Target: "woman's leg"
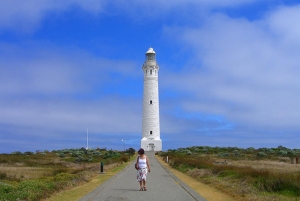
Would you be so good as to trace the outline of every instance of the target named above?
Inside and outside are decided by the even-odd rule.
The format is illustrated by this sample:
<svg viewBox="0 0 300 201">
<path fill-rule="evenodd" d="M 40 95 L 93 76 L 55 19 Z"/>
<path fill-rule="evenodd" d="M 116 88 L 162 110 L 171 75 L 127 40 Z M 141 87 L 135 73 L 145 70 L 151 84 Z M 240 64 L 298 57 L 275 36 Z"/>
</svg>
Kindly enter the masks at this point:
<svg viewBox="0 0 300 201">
<path fill-rule="evenodd" d="M 138 182 L 140 183 L 140 191 L 144 190 L 143 189 L 143 181 Z"/>
<path fill-rule="evenodd" d="M 146 180 L 141 181 L 143 182 L 143 188 L 145 192 L 147 190 L 146 185 Z"/>
</svg>

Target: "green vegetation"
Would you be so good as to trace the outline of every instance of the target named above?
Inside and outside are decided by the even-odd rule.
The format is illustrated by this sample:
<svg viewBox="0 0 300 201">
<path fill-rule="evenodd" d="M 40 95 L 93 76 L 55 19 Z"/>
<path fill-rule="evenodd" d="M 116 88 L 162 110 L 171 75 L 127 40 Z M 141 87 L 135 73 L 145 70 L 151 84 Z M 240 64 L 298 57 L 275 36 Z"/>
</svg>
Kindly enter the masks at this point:
<svg viewBox="0 0 300 201">
<path fill-rule="evenodd" d="M 69 189 L 73 187 L 89 181 L 99 172 L 100 162 L 104 163 L 106 168 L 110 166 L 114 167 L 118 164 L 128 161 L 130 156 L 134 154 L 135 150 L 131 148 L 124 152 L 120 152 L 111 150 L 89 149 L 82 148 L 80 149 L 68 149 L 49 151 L 24 152 L 24 153 L 17 151 L 10 154 L 0 154 L 1 167 L 0 168 L 0 201 L 31 200 L 29 201 L 41 200 L 51 196 L 51 195 L 64 189 Z"/>
<path fill-rule="evenodd" d="M 210 184 L 231 195 L 237 198 L 245 197 L 242 199 L 246 200 L 247 194 L 254 194 L 261 193 L 261 195 L 282 196 L 287 196 L 287 199 L 295 198 L 300 199 L 300 172 L 296 165 L 292 165 L 289 157 L 300 156 L 300 149 L 289 149 L 282 146 L 275 148 L 262 148 L 256 149 L 252 147 L 245 149 L 234 147 L 219 147 L 197 146 L 192 147 L 175 149 L 160 153 L 160 156 L 168 156 L 170 165 L 179 170 L 192 176 L 205 183 Z M 270 163 L 270 165 L 265 165 L 262 167 L 255 165 L 259 162 Z M 296 170 L 289 170 L 288 167 L 295 167 Z M 271 165 L 275 166 L 279 162 L 278 166 L 272 168 Z M 227 186 L 236 186 L 231 189 Z M 244 162 L 248 164 L 243 166 Z M 276 200 L 280 200 L 278 197 Z"/>
</svg>

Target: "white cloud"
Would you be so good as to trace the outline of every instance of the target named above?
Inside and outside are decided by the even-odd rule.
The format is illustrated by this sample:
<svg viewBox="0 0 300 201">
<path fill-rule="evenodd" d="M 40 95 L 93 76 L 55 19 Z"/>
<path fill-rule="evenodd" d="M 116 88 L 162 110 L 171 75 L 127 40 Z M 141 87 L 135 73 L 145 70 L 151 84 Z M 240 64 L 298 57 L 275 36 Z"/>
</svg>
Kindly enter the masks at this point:
<svg viewBox="0 0 300 201">
<path fill-rule="evenodd" d="M 258 0 L 229 0 L 225 1 L 211 0 L 193 0 L 183 1 L 179 0 L 169 1 L 164 0 L 146 1 L 133 0 L 129 1 L 86 0 L 71 0 L 67 1 L 55 0 L 46 0 L 42 1 L 30 0 L 25 1 L 19 0 L 12 0 L 8 1 L 0 1 L 0 28 L 5 29 L 11 29 L 16 31 L 19 33 L 30 33 L 36 30 L 39 26 L 41 21 L 50 13 L 55 14 L 51 17 L 58 17 L 63 12 L 75 8 L 79 8 L 98 17 L 99 14 L 118 15 L 125 12 L 126 14 L 131 13 L 134 17 L 141 18 L 145 17 L 158 18 L 174 12 L 180 15 L 184 14 L 187 16 L 191 14 L 191 12 L 186 12 L 184 8 L 191 8 L 192 13 L 198 15 L 199 11 L 208 10 L 217 7 L 232 7 L 251 3 Z"/>
<path fill-rule="evenodd" d="M 61 48 L 48 44 L 36 43 L 14 45 L 10 45 L 3 43 L 0 46 L 1 57 L 0 55 L 0 92 L 1 96 L 0 105 L 0 116 L 1 132 L 15 136 L 22 135 L 26 136 L 26 140 L 31 139 L 42 141 L 49 140 L 52 144 L 55 139 L 66 139 L 69 133 L 78 133 L 78 131 L 83 131 L 88 127 L 91 132 L 102 135 L 107 135 L 130 134 L 139 132 L 141 128 L 141 103 L 139 99 L 131 96 L 122 97 L 119 91 L 114 91 L 111 89 L 126 90 L 126 84 L 124 80 L 134 80 L 139 79 L 141 67 L 130 61 L 122 60 L 116 61 L 100 58 L 83 50 L 72 47 L 67 47 Z M 30 48 L 23 48 L 28 45 Z M 13 140 L 16 145 L 17 140 Z"/>
<path fill-rule="evenodd" d="M 31 0 L 24 1 L 20 0 L 11 0 L 7 1 L 0 1 L 0 27 L 7 29 L 11 29 L 27 33 L 31 33 L 33 31 L 39 26 L 41 21 L 47 14 L 51 12 L 55 12 L 59 13 L 66 10 L 71 9 L 75 6 L 77 6 L 82 9 L 93 14 L 97 14 L 103 12 L 106 1 L 86 0 L 83 1 L 79 0 L 62 1 L 58 0 L 45 0 L 41 1 Z"/>
<path fill-rule="evenodd" d="M 257 128 L 287 130 L 299 129 L 300 112 L 300 79 L 300 62 L 299 58 L 300 50 L 294 47 L 300 45 L 298 38 L 293 40 L 294 36 L 298 35 L 298 28 L 282 25 L 280 16 L 291 11 L 290 17 L 300 13 L 299 7 L 286 7 L 275 11 L 263 20 L 251 22 L 245 19 L 233 19 L 227 16 L 218 14 L 209 16 L 200 28 L 166 28 L 167 33 L 177 33 L 177 37 L 186 46 L 191 47 L 195 56 L 193 66 L 185 67 L 180 75 L 170 73 L 166 86 L 170 87 L 176 81 L 178 90 L 191 94 L 194 98 L 183 98 L 182 103 L 186 111 L 210 113 L 224 116 L 230 120 L 241 125 L 253 126 Z M 289 18 L 284 17 L 286 24 L 293 24 L 296 17 Z"/>
<path fill-rule="evenodd" d="M 297 46 L 299 51 L 300 36 L 299 38 L 300 32 L 300 26 L 298 26 L 299 21 L 300 17 L 300 5 L 296 6 L 290 7 L 281 7 L 274 13 L 270 13 L 270 17 L 268 15 L 267 22 L 271 30 L 273 31 L 274 35 L 280 37 L 283 42 L 288 43 L 289 46 L 293 45 Z"/>
<path fill-rule="evenodd" d="M 4 95 L 23 95 L 27 94 L 32 95 L 68 95 L 78 93 L 85 93 L 97 86 L 99 88 L 103 87 L 108 82 L 113 82 L 111 79 L 111 74 L 117 74 L 120 79 L 130 76 L 132 78 L 137 77 L 137 70 L 138 66 L 132 62 L 128 61 L 115 61 L 97 57 L 83 50 L 72 47 L 59 48 L 49 44 L 45 45 L 41 43 L 38 44 L 34 43 L 25 44 L 19 46 L 2 43 L 0 50 L 2 53 L 0 57 L 0 67 L 1 71 L 0 80 L 0 92 Z M 22 46 L 30 47 L 30 51 Z"/>
<path fill-rule="evenodd" d="M 137 133 L 140 129 L 140 125 L 141 107 L 137 107 L 139 102 L 133 99 L 108 96 L 105 99 L 93 101 L 79 101 L 67 99 L 55 100 L 50 99 L 44 100 L 40 100 L 28 99 L 8 101 L 1 101 L 1 113 L 0 118 L 2 124 L 11 125 L 18 127 L 28 127 L 36 129 L 40 129 L 39 136 L 44 132 L 42 131 L 56 130 L 68 132 L 75 132 L 89 127 L 91 131 L 105 134 L 132 133 Z M 124 107 L 124 102 L 127 102 L 126 107 Z"/>
<path fill-rule="evenodd" d="M 215 0 L 188 0 L 184 1 L 180 0 L 175 0 L 171 1 L 165 0 L 155 0 L 150 2 L 144 1 L 134 0 L 132 1 L 134 4 L 147 5 L 149 8 L 150 6 L 151 5 L 160 7 L 164 9 L 168 9 L 176 7 L 182 7 L 190 5 L 197 6 L 205 6 L 224 7 L 228 7 L 242 5 L 257 1 L 258 0 L 227 0 L 223 1 Z"/>
</svg>

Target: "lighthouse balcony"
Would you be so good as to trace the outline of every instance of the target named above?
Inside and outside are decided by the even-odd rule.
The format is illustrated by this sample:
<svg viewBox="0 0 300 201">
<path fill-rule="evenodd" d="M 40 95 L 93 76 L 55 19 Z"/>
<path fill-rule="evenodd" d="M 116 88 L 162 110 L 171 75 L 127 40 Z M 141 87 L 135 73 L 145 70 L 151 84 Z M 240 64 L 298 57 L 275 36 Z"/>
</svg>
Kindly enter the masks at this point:
<svg viewBox="0 0 300 201">
<path fill-rule="evenodd" d="M 144 62 L 143 67 L 156 66 L 158 66 L 158 63 L 154 60 L 146 60 L 148 61 Z"/>
</svg>

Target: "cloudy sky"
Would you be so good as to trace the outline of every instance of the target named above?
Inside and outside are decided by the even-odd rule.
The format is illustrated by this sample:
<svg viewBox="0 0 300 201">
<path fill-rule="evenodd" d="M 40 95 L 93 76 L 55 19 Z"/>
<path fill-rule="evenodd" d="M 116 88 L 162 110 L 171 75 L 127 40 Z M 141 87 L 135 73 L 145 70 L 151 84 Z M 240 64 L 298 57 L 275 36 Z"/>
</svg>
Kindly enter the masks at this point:
<svg viewBox="0 0 300 201">
<path fill-rule="evenodd" d="M 157 60 L 160 66 L 159 83 L 161 135 L 164 150 L 190 146 L 199 146 L 276 147 L 280 145 L 292 148 L 299 148 L 300 135 L 300 4 L 298 0 L 159 0 L 146 1 L 134 0 L 71 0 L 67 1 L 53 0 L 0 0 L 0 153 L 9 153 L 13 151 L 28 151 L 86 147 L 87 127 L 89 134 L 89 146 L 112 149 L 139 148 L 141 139 L 143 78 L 142 66 L 145 59 L 145 52 L 152 46 L 157 54 Z"/>
</svg>

